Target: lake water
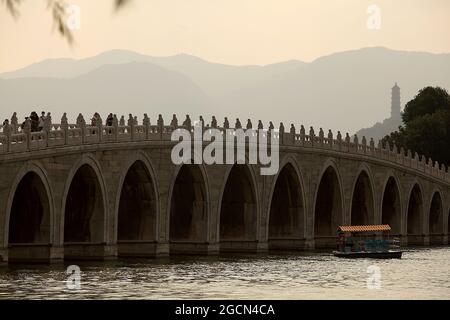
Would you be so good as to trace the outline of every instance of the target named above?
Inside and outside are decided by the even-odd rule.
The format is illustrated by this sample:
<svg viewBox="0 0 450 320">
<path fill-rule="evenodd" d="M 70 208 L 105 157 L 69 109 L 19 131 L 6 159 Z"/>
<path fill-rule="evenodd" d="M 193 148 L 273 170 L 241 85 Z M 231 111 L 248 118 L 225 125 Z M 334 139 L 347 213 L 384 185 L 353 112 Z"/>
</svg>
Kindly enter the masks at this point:
<svg viewBox="0 0 450 320">
<path fill-rule="evenodd" d="M 327 253 L 289 253 L 281 255 L 270 255 L 203 257 L 180 257 L 161 259 L 137 260 L 121 260 L 110 262 L 83 262 L 77 263 L 81 271 L 80 288 L 70 290 L 67 286 L 66 264 L 46 265 L 14 265 L 0 267 L 0 299 L 28 298 L 35 299 L 237 299 L 450 299 L 450 248 L 423 248 L 421 249 L 408 249 L 401 260 L 382 260 L 362 259 L 350 260 L 337 258 Z M 380 270 L 379 282 L 368 281 L 369 277 L 374 277 L 373 270 Z"/>
</svg>

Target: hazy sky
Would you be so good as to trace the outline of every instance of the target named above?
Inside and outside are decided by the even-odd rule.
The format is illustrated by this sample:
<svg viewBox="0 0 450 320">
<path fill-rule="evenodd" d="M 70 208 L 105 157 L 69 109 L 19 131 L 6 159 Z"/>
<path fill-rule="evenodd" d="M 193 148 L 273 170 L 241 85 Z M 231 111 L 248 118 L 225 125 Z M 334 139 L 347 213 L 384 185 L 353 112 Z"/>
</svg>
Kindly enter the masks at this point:
<svg viewBox="0 0 450 320">
<path fill-rule="evenodd" d="M 231 64 L 267 64 L 292 59 L 310 61 L 320 56 L 339 51 L 370 46 L 383 46 L 395 49 L 433 52 L 437 53 L 450 52 L 450 0 L 444 0 L 281 0 L 134 0 L 119 12 L 113 11 L 113 0 L 67 0 L 67 3 L 79 5 L 81 12 L 81 29 L 74 31 L 75 43 L 71 48 L 52 28 L 51 14 L 46 8 L 47 0 L 24 0 L 20 6 L 20 17 L 15 21 L 6 10 L 2 1 L 0 9 L 0 72 L 9 71 L 49 58 L 66 57 L 81 58 L 94 55 L 110 49 L 126 49 L 156 56 L 165 56 L 180 53 L 186 53 L 198 56 L 210 61 Z M 367 9 L 373 3 L 381 9 L 381 24 L 379 30 L 372 30 L 367 27 L 368 14 Z"/>
</svg>

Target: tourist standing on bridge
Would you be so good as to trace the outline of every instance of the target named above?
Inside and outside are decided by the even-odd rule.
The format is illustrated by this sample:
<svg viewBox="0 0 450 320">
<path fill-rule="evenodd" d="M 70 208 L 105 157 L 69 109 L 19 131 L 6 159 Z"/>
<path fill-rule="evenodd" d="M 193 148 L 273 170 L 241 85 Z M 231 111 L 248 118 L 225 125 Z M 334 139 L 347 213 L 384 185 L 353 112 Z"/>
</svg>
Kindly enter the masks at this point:
<svg viewBox="0 0 450 320">
<path fill-rule="evenodd" d="M 94 113 L 93 118 L 91 120 L 91 126 L 93 127 L 97 127 L 100 123 L 101 125 L 100 117 L 99 113 L 95 112 L 97 113 Z M 94 129 L 91 130 L 92 134 L 96 134 L 96 130 Z"/>
<path fill-rule="evenodd" d="M 112 113 L 110 113 L 107 117 L 106 122 L 106 126 L 110 126 L 109 127 L 113 126 L 113 120 L 114 118 Z"/>
<path fill-rule="evenodd" d="M 46 120 L 45 113 L 43 110 L 41 113 L 41 116 L 39 117 L 38 126 L 38 130 L 41 131 L 43 130 Z"/>
<path fill-rule="evenodd" d="M 37 132 L 39 129 L 39 118 L 38 114 L 34 111 L 33 111 L 30 116 L 31 124 L 31 132 Z"/>
</svg>

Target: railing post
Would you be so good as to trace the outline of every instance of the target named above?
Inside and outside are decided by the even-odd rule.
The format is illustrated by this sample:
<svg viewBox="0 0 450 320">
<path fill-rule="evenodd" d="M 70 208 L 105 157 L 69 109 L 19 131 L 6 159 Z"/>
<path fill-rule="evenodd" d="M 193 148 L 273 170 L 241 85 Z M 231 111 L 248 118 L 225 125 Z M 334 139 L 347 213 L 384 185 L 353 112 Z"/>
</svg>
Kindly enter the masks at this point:
<svg viewBox="0 0 450 320">
<path fill-rule="evenodd" d="M 306 137 L 306 134 L 305 130 L 304 125 L 301 125 L 300 132 L 300 137 L 301 145 L 304 146 Z"/>
<path fill-rule="evenodd" d="M 103 134 L 103 122 L 101 116 L 98 116 L 97 123 L 96 122 L 98 129 L 98 142 L 100 143 L 102 142 Z"/>
<path fill-rule="evenodd" d="M 6 142 L 5 140 L 6 146 L 6 152 L 10 152 L 11 148 L 11 130 L 15 130 L 14 129 L 11 125 L 7 124 L 5 124 L 3 128 L 3 132 L 5 136 Z"/>
<path fill-rule="evenodd" d="M 144 115 L 143 123 L 145 132 L 145 139 L 148 140 L 149 140 L 150 123 L 150 120 L 146 112 Z"/>
<path fill-rule="evenodd" d="M 114 133 L 114 141 L 116 142 L 118 141 L 119 129 L 119 122 L 116 114 L 114 114 L 113 117 L 113 124 L 112 122 Z"/>
<path fill-rule="evenodd" d="M 86 139 L 86 123 L 82 114 L 80 113 L 78 117 L 77 118 L 77 127 L 81 129 L 81 132 L 82 144 L 84 144 Z"/>
<path fill-rule="evenodd" d="M 48 112 L 44 122 L 44 124 L 43 131 L 44 135 L 43 137 L 45 141 L 45 147 L 48 147 L 49 145 L 49 140 L 50 132 L 52 128 L 52 123 L 51 114 L 49 113 Z"/>
<path fill-rule="evenodd" d="M 338 146 L 338 150 L 341 151 L 342 147 L 342 135 L 340 131 L 338 131 L 337 134 L 337 140 Z"/>
<path fill-rule="evenodd" d="M 164 121 L 161 114 L 159 114 L 157 122 L 158 132 L 160 133 L 160 137 L 162 140 L 163 135 Z"/>
<path fill-rule="evenodd" d="M 134 120 L 132 114 L 129 114 L 128 124 L 127 122 L 129 129 L 130 127 L 130 135 L 131 135 L 130 137 L 132 142 L 134 139 L 134 132 L 135 134 Z"/>
<path fill-rule="evenodd" d="M 25 120 L 24 128 L 23 130 L 25 135 L 26 141 L 26 150 L 28 151 L 30 150 L 31 142 L 31 121 L 29 118 Z"/>
<path fill-rule="evenodd" d="M 283 144 L 284 140 L 284 136 L 285 130 L 284 125 L 281 121 L 280 123 L 279 130 L 279 137 L 280 145 Z"/>
<path fill-rule="evenodd" d="M 18 126 L 19 128 L 17 114 L 18 113 L 14 112 L 11 118 L 11 124 L 10 131 L 15 134 L 18 133 Z"/>
<path fill-rule="evenodd" d="M 68 122 L 67 115 L 68 114 L 64 113 L 61 119 L 61 130 L 63 131 L 64 137 L 64 144 L 67 145 L 68 143 Z"/>
</svg>

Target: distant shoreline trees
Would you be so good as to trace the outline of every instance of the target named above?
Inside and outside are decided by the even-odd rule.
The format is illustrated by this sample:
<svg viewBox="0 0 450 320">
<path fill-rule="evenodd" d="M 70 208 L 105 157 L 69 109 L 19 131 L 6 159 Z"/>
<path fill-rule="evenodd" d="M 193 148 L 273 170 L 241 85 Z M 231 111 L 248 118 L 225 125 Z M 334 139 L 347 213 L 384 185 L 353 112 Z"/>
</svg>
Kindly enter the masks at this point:
<svg viewBox="0 0 450 320">
<path fill-rule="evenodd" d="M 402 118 L 404 125 L 399 127 L 399 130 L 391 133 L 383 138 L 383 144 L 389 143 L 391 146 L 395 144 L 400 148 L 409 149 L 434 160 L 444 164 L 448 167 L 450 163 L 450 96 L 446 90 L 442 88 L 429 86 L 421 89 L 414 99 L 408 102 L 405 106 Z"/>
</svg>

